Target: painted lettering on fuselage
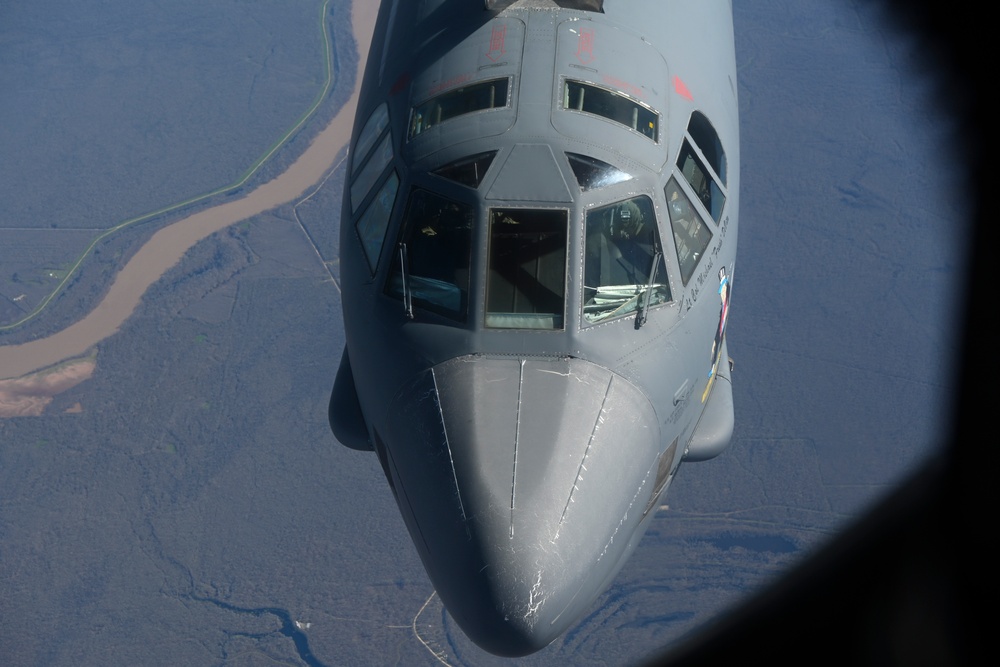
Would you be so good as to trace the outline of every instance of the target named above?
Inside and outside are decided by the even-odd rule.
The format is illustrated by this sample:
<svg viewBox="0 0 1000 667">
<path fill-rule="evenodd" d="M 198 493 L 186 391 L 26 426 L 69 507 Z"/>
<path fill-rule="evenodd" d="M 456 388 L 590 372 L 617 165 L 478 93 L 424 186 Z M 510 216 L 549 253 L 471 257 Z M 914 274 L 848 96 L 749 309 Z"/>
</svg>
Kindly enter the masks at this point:
<svg viewBox="0 0 1000 667">
<path fill-rule="evenodd" d="M 591 64 L 595 59 L 593 51 L 595 36 L 593 29 L 581 29 L 578 38 L 578 43 L 576 55 L 577 60 L 583 64 Z"/>
<path fill-rule="evenodd" d="M 493 26 L 488 51 L 486 55 L 491 61 L 496 62 L 497 58 L 501 57 L 506 54 L 505 46 L 506 24 Z"/>
</svg>

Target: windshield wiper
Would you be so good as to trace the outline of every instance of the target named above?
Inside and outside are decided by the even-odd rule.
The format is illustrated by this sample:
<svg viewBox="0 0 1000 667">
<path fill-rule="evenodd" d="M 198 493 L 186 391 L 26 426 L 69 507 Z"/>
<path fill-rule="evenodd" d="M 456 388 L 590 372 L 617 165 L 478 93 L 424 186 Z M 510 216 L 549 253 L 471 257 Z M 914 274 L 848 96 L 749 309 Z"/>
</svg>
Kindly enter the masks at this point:
<svg viewBox="0 0 1000 667">
<path fill-rule="evenodd" d="M 407 247 L 406 243 L 399 243 L 399 252 L 401 271 L 403 299 L 404 311 L 408 319 L 413 319 L 412 296 L 409 285 L 408 262 Z"/>
<path fill-rule="evenodd" d="M 653 257 L 651 266 L 642 303 L 637 312 L 635 323 L 635 328 L 638 329 L 646 323 L 654 282 L 662 254 L 661 249 L 655 243 Z"/>
</svg>

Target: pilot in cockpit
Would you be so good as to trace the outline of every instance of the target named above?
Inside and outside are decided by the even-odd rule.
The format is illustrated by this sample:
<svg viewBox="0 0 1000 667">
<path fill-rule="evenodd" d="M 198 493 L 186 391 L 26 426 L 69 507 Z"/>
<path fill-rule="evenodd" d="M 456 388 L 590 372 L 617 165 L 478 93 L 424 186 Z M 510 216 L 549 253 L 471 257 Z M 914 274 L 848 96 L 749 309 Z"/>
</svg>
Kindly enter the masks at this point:
<svg viewBox="0 0 1000 667">
<path fill-rule="evenodd" d="M 657 226 L 652 200 L 648 196 L 640 195 L 630 199 L 590 210 L 586 215 L 586 238 L 584 282 L 584 317 L 589 322 L 596 322 L 637 310 L 640 297 L 652 280 L 655 284 L 649 305 L 655 305 L 669 300 L 669 289 L 663 281 L 664 272 L 662 256 L 657 265 L 657 274 L 652 274 L 654 256 L 658 257 Z M 662 276 L 657 283 L 657 275 Z"/>
<path fill-rule="evenodd" d="M 611 261 L 604 266 L 609 275 L 602 276 L 602 284 L 646 284 L 652 252 L 645 216 L 634 200 L 627 200 L 607 210 L 605 224 L 606 250 L 610 255 Z"/>
</svg>

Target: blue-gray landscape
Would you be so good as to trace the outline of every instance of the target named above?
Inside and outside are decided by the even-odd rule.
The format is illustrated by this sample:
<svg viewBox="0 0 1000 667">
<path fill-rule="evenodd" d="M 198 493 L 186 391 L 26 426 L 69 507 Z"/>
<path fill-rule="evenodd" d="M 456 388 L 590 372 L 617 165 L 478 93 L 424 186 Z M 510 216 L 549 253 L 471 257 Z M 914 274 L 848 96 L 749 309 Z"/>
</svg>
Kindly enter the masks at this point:
<svg viewBox="0 0 1000 667">
<path fill-rule="evenodd" d="M 509 662 L 478 650 L 445 614 L 422 568 L 375 456 L 340 447 L 327 425 L 327 403 L 344 341 L 336 267 L 343 174 L 335 154 L 328 173 L 300 198 L 211 234 L 154 283 L 122 328 L 88 355 L 92 375 L 53 397 L 41 414 L 0 417 L 0 663 L 14 665 L 491 665 Z M 858 0 L 734 2 L 742 146 L 741 230 L 728 335 L 736 416 L 734 444 L 716 460 L 683 466 L 633 557 L 579 625 L 521 664 L 632 664 L 678 641 L 771 582 L 825 544 L 937 451 L 947 434 L 969 208 L 953 143 L 958 129 L 935 106 L 941 88 L 918 73 L 921 43 L 887 26 L 878 4 Z M 47 337 L 93 311 L 121 267 L 159 228 L 243 194 L 283 173 L 345 102 L 356 81 L 358 61 L 349 0 L 88 1 L 77 3 L 3 3 L 0 13 L 0 348 Z M 15 327 L 68 276 L 65 285 L 37 315 Z M 131 220 L 137 221 L 95 243 L 103 233 Z"/>
</svg>

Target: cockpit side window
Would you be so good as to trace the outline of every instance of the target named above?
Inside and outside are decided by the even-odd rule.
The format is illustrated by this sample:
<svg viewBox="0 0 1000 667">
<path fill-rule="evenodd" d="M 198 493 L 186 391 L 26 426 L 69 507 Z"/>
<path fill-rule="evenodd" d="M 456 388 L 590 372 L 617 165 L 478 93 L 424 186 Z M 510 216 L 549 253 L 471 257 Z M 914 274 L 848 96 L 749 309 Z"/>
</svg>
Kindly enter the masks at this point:
<svg viewBox="0 0 1000 667">
<path fill-rule="evenodd" d="M 375 274 L 398 189 L 399 179 L 394 169 L 366 209 L 358 219 L 356 229 L 372 275 Z"/>
<path fill-rule="evenodd" d="M 467 319 L 473 223 L 475 219 L 475 208 L 467 204 L 451 200 L 427 190 L 414 188 L 410 194 L 401 230 L 400 241 L 397 247 L 385 291 L 389 295 L 403 300 L 405 305 L 412 305 L 461 322 Z"/>
<path fill-rule="evenodd" d="M 359 134 L 354 146 L 351 162 L 350 198 L 352 215 L 356 215 L 355 228 L 372 275 L 375 274 L 400 181 L 397 174 L 393 169 L 389 176 L 382 178 L 393 159 L 392 135 L 388 128 L 388 106 L 383 102 L 373 111 Z M 381 180 L 381 184 L 375 196 L 371 196 L 371 192 Z"/>
<path fill-rule="evenodd" d="M 382 103 L 374 110 L 362 129 L 355 144 L 352 168 L 352 175 L 356 174 L 358 169 L 367 157 L 372 147 L 388 125 L 388 109 L 386 103 Z"/>
<path fill-rule="evenodd" d="M 375 149 L 371 156 L 360 171 L 354 178 L 350 188 L 350 193 L 352 208 L 352 214 L 356 212 L 393 157 L 391 132 L 385 134 L 384 138 Z"/>
<path fill-rule="evenodd" d="M 568 215 L 567 210 L 503 208 L 490 209 L 489 250 L 489 263 L 487 285 L 486 327 L 497 328 L 562 329 L 564 325 Z"/>
<path fill-rule="evenodd" d="M 585 263 L 584 278 L 584 320 L 588 323 L 596 323 L 623 316 L 645 306 L 646 292 L 650 290 L 648 307 L 671 301 L 671 295 L 652 200 L 646 196 L 639 196 L 623 201 L 592 209 L 586 215 Z"/>
<path fill-rule="evenodd" d="M 711 167 L 719 178 L 723 187 L 727 186 L 727 163 L 725 153 L 718 135 L 706 116 L 698 111 L 694 111 L 691 117 L 688 128 L 688 133 L 700 149 Z"/>
<path fill-rule="evenodd" d="M 725 195 L 714 180 L 710 173 L 687 139 L 684 139 L 677 164 L 686 179 L 714 220 L 718 220 L 725 203 Z"/>
<path fill-rule="evenodd" d="M 508 93 L 510 86 L 510 79 L 505 77 L 470 84 L 441 94 L 413 108 L 411 113 L 408 137 L 412 139 L 427 130 L 443 122 L 459 116 L 475 112 L 506 107 L 508 103 Z"/>
<path fill-rule="evenodd" d="M 696 110 L 689 121 L 688 136 L 683 140 L 677 161 L 677 166 L 713 219 L 718 222 L 725 204 L 726 198 L 725 190 L 727 165 L 726 158 L 717 134 L 705 116 Z"/>
<path fill-rule="evenodd" d="M 563 96 L 563 108 L 595 115 L 613 121 L 645 136 L 655 142 L 658 137 L 658 123 L 659 115 L 651 109 L 621 93 L 583 82 L 568 79 L 564 81 Z"/>
<path fill-rule="evenodd" d="M 712 233 L 677 182 L 675 178 L 670 178 L 664 191 L 667 202 L 683 284 L 686 285 L 693 274 L 712 238 Z"/>
<path fill-rule="evenodd" d="M 355 144 L 351 162 L 351 174 L 350 197 L 352 214 L 357 212 L 361 205 L 394 157 L 391 131 L 388 131 L 388 111 L 387 106 L 384 102 L 374 110 L 362 129 Z"/>
</svg>

